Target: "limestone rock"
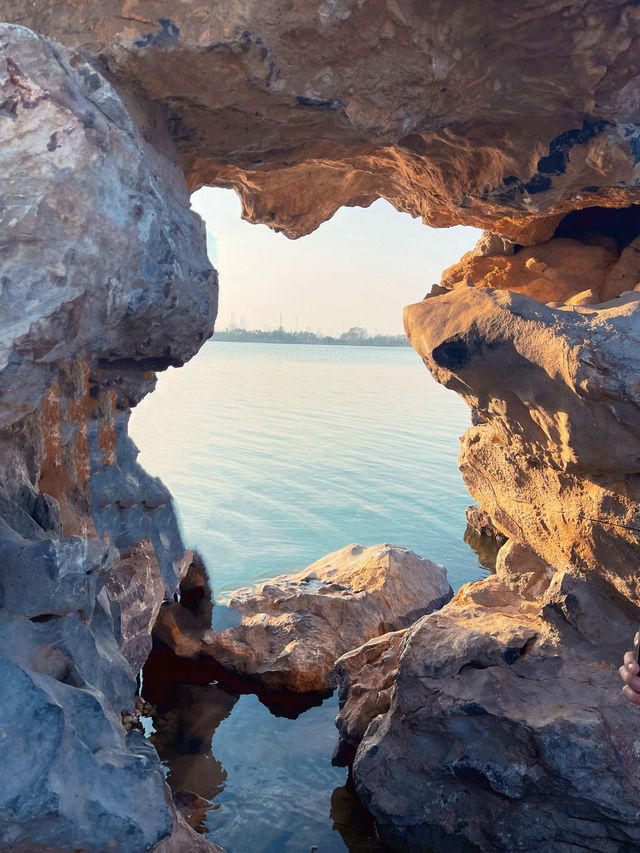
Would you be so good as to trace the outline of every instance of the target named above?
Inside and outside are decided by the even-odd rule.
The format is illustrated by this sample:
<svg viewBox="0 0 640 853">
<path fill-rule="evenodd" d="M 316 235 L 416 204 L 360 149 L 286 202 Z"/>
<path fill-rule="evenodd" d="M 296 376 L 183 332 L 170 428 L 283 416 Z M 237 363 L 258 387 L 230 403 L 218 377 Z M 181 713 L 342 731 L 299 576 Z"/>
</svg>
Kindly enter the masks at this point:
<svg viewBox="0 0 640 853">
<path fill-rule="evenodd" d="M 370 638 L 408 625 L 421 615 L 441 606 L 452 594 L 443 568 L 405 549 L 384 544 L 370 547 L 350 545 L 317 561 L 298 574 L 281 576 L 253 588 L 241 589 L 230 595 L 229 606 L 241 614 L 241 624 L 224 630 L 189 633 L 188 617 L 173 606 L 162 609 L 154 634 L 177 653 L 187 657 L 212 658 L 226 670 L 250 679 L 267 691 L 311 692 L 328 690 L 335 684 L 334 663 L 338 657 Z"/>
<path fill-rule="evenodd" d="M 0 30 L 0 52 L 7 69 L 0 78 L 0 92 L 4 113 L 1 117 L 8 132 L 0 154 L 3 207 L 0 222 L 3 282 L 0 294 L 4 341 L 0 353 L 0 426 L 6 426 L 35 410 L 58 377 L 61 364 L 82 355 L 94 375 L 103 366 L 99 360 L 117 364 L 120 372 L 136 367 L 139 373 L 181 363 L 194 354 L 211 331 L 216 308 L 215 276 L 203 250 L 202 223 L 189 208 L 189 197 L 177 164 L 143 138 L 118 94 L 89 60 L 18 27 L 4 25 Z"/>
<path fill-rule="evenodd" d="M 397 673 L 399 652 L 408 629 L 386 633 L 341 656 L 336 662 L 336 669 L 340 710 L 336 722 L 340 738 L 333 755 L 333 763 L 339 766 L 351 765 L 356 749 L 361 741 L 370 722 L 378 716 L 388 711 Z"/>
<path fill-rule="evenodd" d="M 480 535 L 495 539 L 500 542 L 506 541 L 506 536 L 499 530 L 495 526 L 491 518 L 487 512 L 474 505 L 466 507 L 465 512 L 467 523 L 472 527 L 474 531 Z"/>
<path fill-rule="evenodd" d="M 456 264 L 443 272 L 441 283 L 444 287 L 453 288 L 460 282 L 470 279 L 477 287 L 502 289 L 525 294 L 541 302 L 557 301 L 568 302 L 589 288 L 594 292 L 593 301 L 600 302 L 600 293 L 605 291 L 605 284 L 613 267 L 619 263 L 617 254 L 600 245 L 586 245 L 577 240 L 559 237 L 529 248 L 521 248 L 509 257 L 503 253 L 488 255 L 469 252 Z M 616 293 L 613 283 L 608 284 L 607 293 L 612 292 L 610 298 L 629 288 L 622 281 Z"/>
<path fill-rule="evenodd" d="M 616 297 L 625 291 L 632 290 L 640 283 L 640 235 L 623 249 L 618 260 L 610 270 L 602 289 L 602 301 L 607 301 Z"/>
<path fill-rule="evenodd" d="M 405 316 L 410 338 L 438 380 L 457 391 L 482 414 L 483 423 L 467 431 L 462 442 L 460 467 L 471 494 L 507 536 L 528 546 L 555 569 L 568 563 L 605 574 L 635 598 L 639 590 L 635 571 L 639 542 L 640 495 L 636 475 L 640 456 L 636 358 L 639 333 L 638 295 L 634 293 L 597 308 L 552 309 L 520 294 L 463 287 L 408 308 Z"/>
<path fill-rule="evenodd" d="M 0 846 L 5 850 L 145 850 L 169 837 L 178 820 L 156 752 L 137 731 L 124 732 L 121 713 L 133 708 L 137 670 L 149 648 L 150 625 L 165 594 L 172 592 L 185 568 L 184 551 L 168 491 L 136 465 L 137 450 L 127 436 L 128 409 L 153 388 L 156 369 L 185 361 L 212 330 L 217 282 L 205 254 L 201 223 L 189 209 L 188 191 L 160 126 L 153 141 L 139 129 L 121 98 L 90 58 L 19 27 L 2 24 L 0 28 L 0 124 L 3 130 L 0 219 L 0 625 L 1 643 L 0 759 L 7 774 L 0 793 Z"/>
<path fill-rule="evenodd" d="M 621 0 L 605 3 L 591 0 L 572 6 L 535 2 L 524 10 L 519 0 L 490 0 L 480 6 L 463 0 L 356 4 L 345 0 L 304 0 L 282 10 L 258 0 L 217 4 L 197 0 L 142 2 L 71 0 L 1 0 L 1 16 L 103 57 L 115 81 L 133 97 L 164 110 L 191 189 L 205 184 L 235 187 L 242 197 L 245 217 L 297 236 L 312 230 L 343 205 L 368 205 L 378 196 L 438 227 L 462 222 L 483 227 L 524 245 L 549 240 L 562 214 L 595 205 L 621 207 L 638 201 L 637 63 L 633 46 L 640 32 L 640 14 L 635 6 Z"/>
<path fill-rule="evenodd" d="M 477 501 L 484 507 L 511 539 L 528 545 L 548 564 L 554 567 L 570 565 L 607 577 L 634 601 L 640 600 L 640 587 L 636 568 L 639 547 L 640 495 L 636 475 L 582 476 L 562 471 L 548 464 L 543 453 L 533 454 L 516 442 L 510 446 L 504 443 L 490 424 L 469 429 L 464 435 L 459 463 L 465 483 Z"/>
<path fill-rule="evenodd" d="M 499 575 L 464 587 L 442 611 L 424 617 L 407 631 L 400 651 L 397 675 L 388 711 L 372 719 L 356 752 L 353 771 L 357 792 L 375 816 L 385 838 L 397 849 L 508 851 L 600 850 L 634 849 L 640 842 L 636 813 L 640 794 L 640 763 L 631 733 L 637 729 L 636 710 L 621 696 L 616 671 L 621 653 L 637 628 L 638 611 L 610 585 L 572 570 L 538 578 L 537 601 L 522 597 Z M 528 567 L 536 557 L 519 552 Z"/>
<path fill-rule="evenodd" d="M 473 250 L 473 254 L 477 256 L 498 256 L 502 255 L 507 256 L 513 255 L 519 246 L 506 238 L 500 236 L 489 231 L 484 231 Z"/>
<path fill-rule="evenodd" d="M 463 287 L 405 308 L 405 324 L 410 340 L 438 381 L 459 393 L 471 407 L 475 407 L 507 447 L 519 441 L 530 458 L 543 450 L 557 469 L 566 472 L 616 474 L 640 471 L 640 413 L 637 380 L 640 365 L 636 343 L 640 338 L 639 294 L 632 294 L 598 308 L 588 307 L 562 311 L 542 305 L 525 295 L 498 290 Z M 602 453 L 602 438 L 607 435 L 607 454 Z"/>
<path fill-rule="evenodd" d="M 151 541 L 147 538 L 138 542 L 129 553 L 121 552 L 119 557 L 110 567 L 106 583 L 110 598 L 111 612 L 114 619 L 117 640 L 121 651 L 130 664 L 133 671 L 137 673 L 144 663 L 151 649 L 151 638 L 147 627 L 155 623 L 164 595 L 164 583 Z"/>
</svg>

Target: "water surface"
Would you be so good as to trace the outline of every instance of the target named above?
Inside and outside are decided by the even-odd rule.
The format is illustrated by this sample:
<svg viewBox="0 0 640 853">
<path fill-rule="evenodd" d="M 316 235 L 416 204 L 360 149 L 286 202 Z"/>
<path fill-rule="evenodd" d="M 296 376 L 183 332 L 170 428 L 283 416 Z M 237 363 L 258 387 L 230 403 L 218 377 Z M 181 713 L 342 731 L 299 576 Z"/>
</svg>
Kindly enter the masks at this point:
<svg viewBox="0 0 640 853">
<path fill-rule="evenodd" d="M 173 494 L 187 545 L 199 549 L 211 571 L 216 595 L 276 574 L 299 570 L 329 552 L 355 541 L 366 546 L 386 542 L 407 547 L 446 566 L 453 588 L 482 574 L 476 555 L 463 540 L 466 525 L 464 509 L 471 501 L 457 468 L 458 438 L 469 424 L 469 410 L 456 395 L 435 383 L 413 349 L 210 342 L 184 367 L 161 374 L 157 389 L 132 413 L 131 434 L 141 450 L 140 462 L 148 471 L 161 477 Z"/>
<path fill-rule="evenodd" d="M 465 543 L 465 506 L 471 501 L 457 469 L 458 438 L 470 423 L 468 409 L 458 398 L 435 383 L 412 349 L 231 343 L 211 341 L 187 366 L 161 375 L 157 390 L 134 411 L 130 432 L 141 450 L 140 462 L 171 489 L 187 545 L 200 551 L 209 567 L 217 596 L 258 580 L 301 569 L 327 553 L 353 542 L 369 545 L 385 542 L 401 545 L 446 566 L 452 587 L 487 574 L 473 549 Z M 189 789 L 215 802 L 204 827 L 228 853 L 299 853 L 317 847 L 319 853 L 379 851 L 366 816 L 345 788 L 346 770 L 330 766 L 337 735 L 334 725 L 337 703 L 335 696 L 293 720 L 273 716 L 253 695 L 236 696 L 215 686 L 195 687 L 186 686 L 157 743 L 175 789 Z"/>
</svg>

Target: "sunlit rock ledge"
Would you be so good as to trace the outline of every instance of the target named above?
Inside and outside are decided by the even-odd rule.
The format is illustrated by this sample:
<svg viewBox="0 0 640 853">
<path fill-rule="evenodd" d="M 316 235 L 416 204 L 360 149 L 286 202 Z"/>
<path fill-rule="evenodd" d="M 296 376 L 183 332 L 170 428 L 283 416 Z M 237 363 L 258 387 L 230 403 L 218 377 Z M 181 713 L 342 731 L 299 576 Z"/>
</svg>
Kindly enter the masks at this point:
<svg viewBox="0 0 640 853">
<path fill-rule="evenodd" d="M 197 660 L 205 667 L 209 658 L 225 671 L 250 680 L 256 689 L 268 692 L 327 693 L 335 686 L 335 661 L 343 654 L 375 636 L 410 625 L 420 616 L 439 608 L 451 598 L 452 592 L 444 569 L 406 549 L 386 544 L 365 547 L 353 544 L 325 556 L 297 574 L 279 576 L 251 588 L 241 589 L 229 594 L 228 607 L 238 615 L 237 624 L 216 630 L 202 627 L 201 620 L 181 603 L 167 604 L 161 610 L 153 632 L 154 640 L 181 657 Z"/>
<path fill-rule="evenodd" d="M 136 670 L 146 656 L 160 599 L 170 598 L 188 565 L 167 491 L 135 464 L 136 451 L 126 434 L 129 409 L 154 387 L 155 371 L 189 359 L 211 332 L 215 315 L 215 274 L 207 261 L 202 224 L 189 210 L 189 191 L 203 184 L 235 187 L 246 215 L 296 238 L 330 217 L 341 204 L 366 205 L 379 197 L 437 226 L 465 223 L 488 229 L 478 250 L 446 273 L 435 296 L 407 311 L 410 339 L 438 380 L 457 391 L 472 406 L 474 425 L 465 435 L 459 464 L 472 495 L 511 541 L 496 576 L 464 589 L 440 612 L 425 617 L 388 645 L 398 673 L 372 650 L 358 651 L 343 671 L 363 686 L 381 687 L 381 704 L 363 702 L 353 717 L 345 681 L 342 731 L 355 751 L 352 778 L 383 832 L 396 848 L 605 851 L 637 848 L 638 770 L 635 711 L 620 698 L 614 671 L 638 622 L 638 100 L 640 10 L 629 2 L 303 2 L 287 9 L 260 2 L 0 0 L 0 629 L 2 633 L 1 741 L 7 783 L 0 790 L 0 844 L 4 850 L 213 849 L 187 830 L 169 799 L 154 750 L 137 732 L 124 733 L 121 712 L 133 709 Z M 358 656 L 381 667 L 359 682 Z"/>
</svg>

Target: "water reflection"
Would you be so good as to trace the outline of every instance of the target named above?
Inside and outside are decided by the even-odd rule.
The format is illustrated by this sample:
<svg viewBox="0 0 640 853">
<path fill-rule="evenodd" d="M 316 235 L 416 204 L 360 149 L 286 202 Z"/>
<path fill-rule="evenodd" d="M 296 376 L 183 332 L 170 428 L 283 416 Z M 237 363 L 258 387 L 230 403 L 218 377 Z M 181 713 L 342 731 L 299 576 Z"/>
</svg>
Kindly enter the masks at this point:
<svg viewBox="0 0 640 853">
<path fill-rule="evenodd" d="M 237 696 L 214 685 L 206 686 L 184 684 L 176 686 L 174 693 L 176 703 L 174 707 L 167 709 L 158 706 L 153 716 L 154 732 L 150 738 L 162 761 L 168 768 L 167 781 L 174 792 L 187 791 L 211 801 L 223 790 L 227 775 L 221 763 L 212 755 L 212 738 L 220 723 L 227 717 L 238 700 Z"/>
<path fill-rule="evenodd" d="M 365 808 L 355 793 L 349 779 L 346 785 L 336 788 L 332 793 L 330 816 L 333 822 L 333 829 L 339 832 L 346 847 L 350 853 L 387 853 L 391 850 L 376 836 L 375 823 L 373 817 Z"/>
<path fill-rule="evenodd" d="M 240 694 L 220 684 L 180 683 L 178 672 L 187 680 L 193 675 L 188 667 L 180 669 L 187 662 L 156 648 L 143 674 L 143 693 L 153 707 L 150 738 L 167 770 L 167 779 L 178 806 L 192 826 L 202 833 L 207 833 L 229 853 L 298 853 L 316 846 L 323 853 L 363 852 L 380 853 L 388 849 L 376 839 L 373 821 L 346 782 L 346 769 L 332 767 L 331 756 L 338 735 L 334 723 L 338 707 L 335 695 L 310 707 L 282 707 L 288 716 L 274 716 L 255 694 Z"/>
<path fill-rule="evenodd" d="M 467 525 L 463 538 L 464 542 L 476 553 L 480 567 L 491 573 L 495 573 L 497 555 L 503 543 L 491 537 L 479 534 L 473 527 Z"/>
</svg>

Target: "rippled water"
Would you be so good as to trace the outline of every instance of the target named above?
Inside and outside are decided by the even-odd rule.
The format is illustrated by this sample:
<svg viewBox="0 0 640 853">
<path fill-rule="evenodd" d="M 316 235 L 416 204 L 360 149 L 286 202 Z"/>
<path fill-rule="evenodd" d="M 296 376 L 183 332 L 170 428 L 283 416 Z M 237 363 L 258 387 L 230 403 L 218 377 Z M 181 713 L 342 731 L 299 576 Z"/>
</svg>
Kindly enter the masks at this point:
<svg viewBox="0 0 640 853">
<path fill-rule="evenodd" d="M 199 549 L 211 570 L 216 596 L 256 580 L 301 569 L 325 554 L 354 541 L 367 545 L 385 542 L 405 546 L 447 567 L 452 587 L 487 574 L 465 540 L 465 506 L 471 501 L 457 469 L 458 437 L 470 423 L 468 409 L 454 394 L 435 384 L 412 349 L 229 343 L 212 341 L 186 366 L 160 376 L 157 390 L 134 411 L 130 432 L 141 450 L 140 462 L 172 490 L 187 545 Z M 316 845 L 319 853 L 378 851 L 367 820 L 345 788 L 346 770 L 331 767 L 337 705 L 335 696 L 294 720 L 273 717 L 255 696 L 188 686 L 165 748 L 158 747 L 176 787 L 185 787 L 215 802 L 205 828 L 230 853 L 300 853 Z"/>
<path fill-rule="evenodd" d="M 434 382 L 412 348 L 343 347 L 209 342 L 189 364 L 160 376 L 157 390 L 134 411 L 130 432 L 141 450 L 140 462 L 147 470 L 161 477 L 173 494 L 187 544 L 198 549 L 211 569 L 216 595 L 273 574 L 297 570 L 333 550 L 355 541 L 365 545 L 389 542 L 409 548 L 447 567 L 453 588 L 480 575 L 476 554 L 462 541 L 466 525 L 463 508 L 471 501 L 457 468 L 458 438 L 469 424 L 469 411 L 456 395 Z"/>
</svg>

